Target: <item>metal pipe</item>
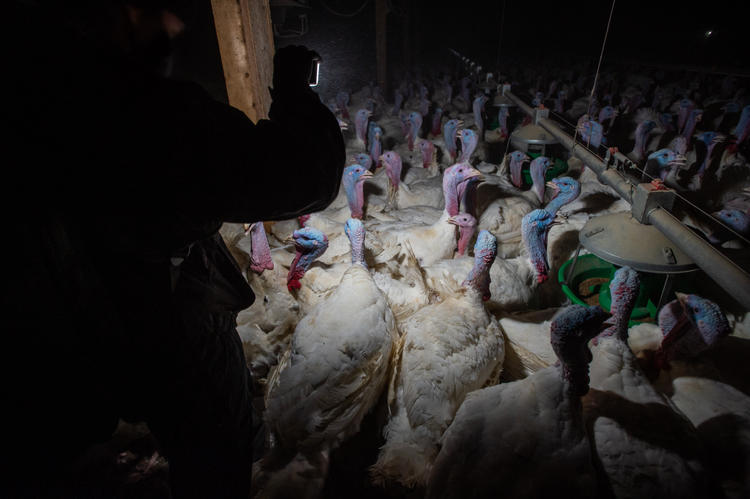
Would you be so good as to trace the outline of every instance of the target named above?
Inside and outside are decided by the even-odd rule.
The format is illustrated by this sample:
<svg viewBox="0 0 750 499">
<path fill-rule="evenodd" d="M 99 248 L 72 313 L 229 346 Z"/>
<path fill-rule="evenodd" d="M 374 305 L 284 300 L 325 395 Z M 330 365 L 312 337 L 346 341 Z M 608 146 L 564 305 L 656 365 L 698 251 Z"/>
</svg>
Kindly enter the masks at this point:
<svg viewBox="0 0 750 499">
<path fill-rule="evenodd" d="M 648 213 L 648 221 L 691 258 L 713 279 L 744 307 L 750 310 L 750 276 L 737 265 L 710 244 L 699 237 L 666 210 L 662 208 L 657 208 Z"/>
<path fill-rule="evenodd" d="M 648 221 L 658 229 L 673 243 L 684 252 L 708 275 L 730 294 L 745 308 L 750 310 L 750 275 L 711 245 L 699 237 L 665 209 L 657 208 L 648 213 Z M 546 118 L 540 118 L 537 123 L 555 137 L 562 145 L 594 171 L 601 182 L 613 188 L 625 201 L 632 204 L 633 186 L 617 171 L 608 167 L 595 155 L 577 143 L 554 122 Z M 511 99 L 520 109 L 530 116 L 534 116 L 535 110 L 526 104 L 511 92 L 507 91 L 503 94 Z M 628 159 L 620 153 L 615 153 L 618 159 Z"/>
</svg>

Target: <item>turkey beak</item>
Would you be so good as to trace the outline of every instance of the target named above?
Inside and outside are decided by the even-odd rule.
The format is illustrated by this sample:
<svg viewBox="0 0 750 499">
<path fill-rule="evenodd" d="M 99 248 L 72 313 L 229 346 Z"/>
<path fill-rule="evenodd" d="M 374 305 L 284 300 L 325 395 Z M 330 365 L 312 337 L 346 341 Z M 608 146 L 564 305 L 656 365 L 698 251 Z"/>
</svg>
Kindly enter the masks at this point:
<svg viewBox="0 0 750 499">
<path fill-rule="evenodd" d="M 459 226 L 459 224 L 457 220 L 453 217 L 451 217 L 446 221 L 449 223 L 454 225 Z"/>
<path fill-rule="evenodd" d="M 675 296 L 682 306 L 684 309 L 687 305 L 687 303 L 688 295 L 684 293 L 679 292 L 675 292 Z"/>
<path fill-rule="evenodd" d="M 371 171 L 367 170 L 360 176 L 360 177 L 361 180 L 365 180 L 373 178 L 373 174 Z"/>
<path fill-rule="evenodd" d="M 679 154 L 675 157 L 675 159 L 669 162 L 669 165 L 677 165 L 682 166 L 686 164 L 687 160 L 686 156 Z"/>
<path fill-rule="evenodd" d="M 244 231 L 244 235 L 248 235 L 252 228 L 252 224 L 250 224 L 244 223 L 243 226 Z"/>
<path fill-rule="evenodd" d="M 475 178 L 481 182 L 484 181 L 484 175 L 478 170 L 474 168 L 471 168 L 471 169 L 466 177 L 467 180 L 473 178 Z"/>
</svg>

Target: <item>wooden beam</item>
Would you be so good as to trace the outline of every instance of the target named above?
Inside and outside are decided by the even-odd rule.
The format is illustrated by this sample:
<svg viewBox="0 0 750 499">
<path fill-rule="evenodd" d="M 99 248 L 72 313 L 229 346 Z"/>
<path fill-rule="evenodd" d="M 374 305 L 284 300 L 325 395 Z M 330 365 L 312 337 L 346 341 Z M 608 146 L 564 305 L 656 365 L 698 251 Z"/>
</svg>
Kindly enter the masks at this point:
<svg viewBox="0 0 750 499">
<path fill-rule="evenodd" d="M 229 103 L 244 112 L 251 120 L 256 121 L 266 117 L 271 101 L 268 89 L 272 84 L 274 46 L 269 4 L 269 0 L 211 0 L 215 25 Z"/>
<path fill-rule="evenodd" d="M 386 56 L 387 54 L 387 40 L 386 36 L 387 24 L 387 0 L 376 0 L 375 14 L 376 22 L 376 60 L 377 78 L 378 86 L 382 89 L 383 95 L 387 95 L 388 89 Z"/>
</svg>

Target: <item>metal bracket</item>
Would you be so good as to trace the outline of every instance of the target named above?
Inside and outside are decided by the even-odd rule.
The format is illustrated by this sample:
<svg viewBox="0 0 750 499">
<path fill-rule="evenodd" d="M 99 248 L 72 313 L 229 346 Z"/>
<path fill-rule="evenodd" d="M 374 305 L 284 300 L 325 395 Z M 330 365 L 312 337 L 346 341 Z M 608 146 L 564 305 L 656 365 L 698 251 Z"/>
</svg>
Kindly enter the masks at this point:
<svg viewBox="0 0 750 499">
<path fill-rule="evenodd" d="M 540 118 L 548 118 L 549 116 L 549 109 L 545 108 L 538 108 L 534 109 L 534 116 L 533 123 L 538 126 Z"/>
<path fill-rule="evenodd" d="M 632 198 L 631 214 L 639 223 L 648 224 L 648 216 L 650 212 L 659 207 L 671 211 L 673 207 L 675 198 L 673 190 L 660 188 L 650 183 L 642 183 L 637 185 Z"/>
<path fill-rule="evenodd" d="M 502 84 L 501 89 L 501 95 L 505 95 L 507 93 L 505 92 L 510 92 L 511 88 L 511 85 L 509 84 Z"/>
</svg>

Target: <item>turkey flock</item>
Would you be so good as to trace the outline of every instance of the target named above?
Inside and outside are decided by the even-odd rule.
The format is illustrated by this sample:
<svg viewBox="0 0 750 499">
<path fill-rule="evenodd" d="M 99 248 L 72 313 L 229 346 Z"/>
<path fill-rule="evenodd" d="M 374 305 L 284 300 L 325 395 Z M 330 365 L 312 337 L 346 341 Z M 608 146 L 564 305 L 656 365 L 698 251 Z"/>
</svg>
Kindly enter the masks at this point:
<svg viewBox="0 0 750 499">
<path fill-rule="evenodd" d="M 711 216 L 681 215 L 682 220 L 718 247 L 745 251 L 750 228 L 749 95 L 735 78 L 642 71 L 604 72 L 592 99 L 586 69 L 573 67 L 560 71 L 531 67 L 478 77 L 452 72 L 407 75 L 388 100 L 374 83 L 355 93 L 340 92 L 327 104 L 340 120 L 349 158 L 338 197 L 326 210 L 275 223 L 224 224 L 220 232 L 256 295 L 255 304 L 238 314 L 237 325 L 254 383 L 259 430 L 253 473 L 254 498 L 340 497 L 343 482 L 351 483 L 345 494 L 372 497 L 474 498 L 591 497 L 644 498 L 750 497 L 750 376 L 746 367 L 750 331 L 746 311 L 721 303 L 721 293 L 673 294 L 652 323 L 629 324 L 642 275 L 622 266 L 609 283 L 612 307 L 571 304 L 558 283 L 557 270 L 575 254 L 580 229 L 592 217 L 631 209 L 584 165 L 566 154 L 568 171 L 553 179 L 546 175 L 556 158 L 524 152 L 511 145 L 511 133 L 529 122 L 515 107 L 492 107 L 496 89 L 482 83 L 510 83 L 514 93 L 535 107 L 543 106 L 585 146 L 601 155 L 615 147 L 628 156 L 633 181 L 661 181 Z"/>
</svg>

